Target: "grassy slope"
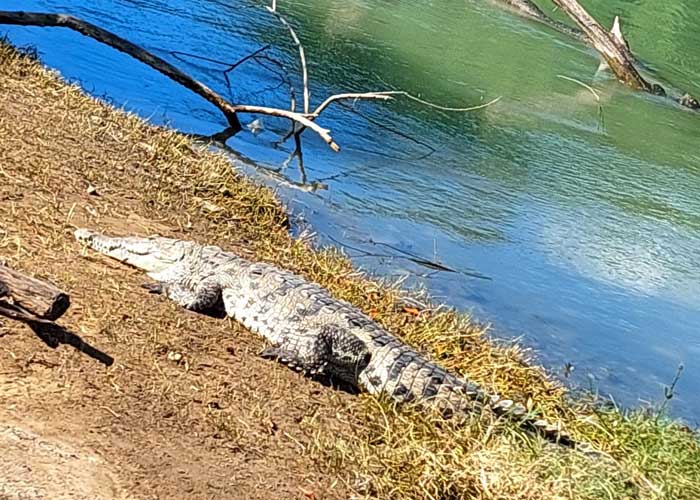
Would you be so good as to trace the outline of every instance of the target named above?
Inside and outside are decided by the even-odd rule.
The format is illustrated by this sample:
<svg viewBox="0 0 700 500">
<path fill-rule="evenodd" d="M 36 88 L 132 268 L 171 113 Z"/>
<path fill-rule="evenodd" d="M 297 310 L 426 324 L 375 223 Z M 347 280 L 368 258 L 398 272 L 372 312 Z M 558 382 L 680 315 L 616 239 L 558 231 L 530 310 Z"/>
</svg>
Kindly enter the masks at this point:
<svg viewBox="0 0 700 500">
<path fill-rule="evenodd" d="M 190 221 L 207 220 L 207 240 L 290 269 L 322 284 L 336 295 L 355 304 L 393 332 L 434 357 L 445 366 L 507 396 L 530 404 L 533 410 L 561 424 L 577 438 L 591 443 L 604 454 L 594 457 L 549 446 L 486 414 L 459 427 L 410 410 L 402 410 L 363 395 L 335 412 L 338 421 L 347 423 L 330 431 L 312 416 L 299 422 L 305 437 L 303 448 L 321 470 L 331 470 L 348 480 L 348 487 L 360 495 L 393 498 L 700 498 L 700 445 L 697 435 L 661 416 L 640 412 L 625 415 L 614 409 L 568 402 L 564 390 L 548 379 L 541 369 L 529 363 L 518 346 L 496 347 L 468 317 L 447 309 L 428 307 L 416 316 L 405 310 L 401 291 L 357 273 L 345 258 L 332 250 L 319 251 L 289 236 L 285 211 L 271 192 L 234 173 L 222 157 L 201 151 L 175 132 L 159 130 L 91 98 L 5 45 L 0 48 L 1 92 L 14 92 L 13 99 L 45 103 L 34 111 L 59 122 L 69 114 L 84 127 L 68 139 L 77 151 L 86 143 L 118 141 L 120 148 L 105 147 L 102 171 L 86 166 L 67 174 L 96 185 L 130 190 L 130 199 L 155 221 L 176 212 L 180 228 L 170 231 L 175 236 L 188 237 Z M 22 171 L 21 164 L 8 161 L 13 152 L 6 150 L 2 157 L 4 172 L 33 178 L 44 174 L 35 170 Z M 17 133 L 31 133 L 32 126 L 46 126 L 29 114 Z M 231 431 L 226 422 L 214 419 L 209 424 Z M 100 229 L 98 217 L 86 223 Z M 45 153 L 29 149 L 21 154 Z"/>
</svg>

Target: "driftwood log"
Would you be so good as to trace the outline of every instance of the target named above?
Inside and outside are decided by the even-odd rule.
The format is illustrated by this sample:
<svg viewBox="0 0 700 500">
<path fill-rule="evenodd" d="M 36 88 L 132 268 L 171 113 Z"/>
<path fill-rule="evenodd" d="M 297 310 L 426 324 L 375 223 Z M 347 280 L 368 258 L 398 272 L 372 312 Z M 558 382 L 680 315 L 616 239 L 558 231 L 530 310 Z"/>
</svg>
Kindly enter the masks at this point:
<svg viewBox="0 0 700 500">
<path fill-rule="evenodd" d="M 586 36 L 580 29 L 572 27 L 564 23 L 558 21 L 550 17 L 539 7 L 530 0 L 491 0 L 495 3 L 505 7 L 523 18 L 537 22 L 566 35 L 577 39 L 586 43 L 588 43 Z"/>
<path fill-rule="evenodd" d="M 636 67 L 636 61 L 622 33 L 619 17 L 616 17 L 612 28 L 609 33 L 575 0 L 552 0 L 555 4 L 563 10 L 581 29 L 586 36 L 588 42 L 601 56 L 619 81 L 634 89 L 661 96 L 667 96 L 667 90 L 659 83 L 646 81 Z M 700 110 L 700 102 L 686 91 L 684 95 L 671 97 L 679 104 L 693 110 Z"/>
<path fill-rule="evenodd" d="M 658 90 L 654 92 L 654 87 L 642 77 L 636 68 L 619 29 L 619 24 L 615 23 L 618 28 L 609 33 L 575 0 L 552 0 L 555 4 L 563 10 L 581 29 L 586 36 L 589 42 L 600 54 L 612 71 L 621 82 L 634 89 L 641 90 L 651 93 L 660 93 Z"/>
<path fill-rule="evenodd" d="M 2 301 L 0 301 L 0 315 L 8 318 L 26 323 L 31 325 L 40 326 L 58 326 L 52 321 L 41 318 L 25 310 L 18 306 Z"/>
<path fill-rule="evenodd" d="M 12 299 L 12 304 L 7 303 L 3 304 L 2 311 L 13 310 L 13 315 L 5 314 L 14 319 L 21 319 L 18 315 L 26 319 L 38 319 L 52 321 L 63 315 L 70 305 L 69 295 L 49 283 L 30 277 L 4 266 L 0 265 L 0 297 L 8 297 Z"/>
<path fill-rule="evenodd" d="M 554 4 L 564 12 L 579 27 L 571 27 L 552 18 L 530 0 L 491 0 L 513 11 L 522 17 L 541 23 L 551 28 L 585 43 L 598 52 L 610 70 L 620 82 L 634 89 L 661 96 L 667 96 L 683 106 L 695 110 L 700 110 L 700 102 L 690 94 L 671 90 L 667 91 L 659 82 L 651 82 L 644 78 L 638 68 L 638 63 L 622 33 L 619 17 L 616 17 L 612 28 L 609 32 L 598 23 L 580 4 L 577 0 L 551 0 Z"/>
</svg>

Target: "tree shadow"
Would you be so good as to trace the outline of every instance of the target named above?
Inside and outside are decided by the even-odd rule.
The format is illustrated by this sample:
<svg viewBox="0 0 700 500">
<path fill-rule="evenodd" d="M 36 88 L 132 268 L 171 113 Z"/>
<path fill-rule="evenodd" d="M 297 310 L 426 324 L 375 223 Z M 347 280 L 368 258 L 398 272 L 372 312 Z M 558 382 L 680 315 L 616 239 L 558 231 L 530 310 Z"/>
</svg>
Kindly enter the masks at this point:
<svg viewBox="0 0 700 500">
<path fill-rule="evenodd" d="M 89 344 L 76 334 L 53 322 L 43 319 L 37 317 L 15 305 L 4 301 L 0 301 L 0 315 L 12 320 L 16 320 L 25 324 L 48 346 L 55 349 L 64 344 L 69 345 L 106 366 L 111 366 L 114 362 L 114 358 Z M 2 294 L 2 288 L 0 285 L 0 297 Z"/>
<path fill-rule="evenodd" d="M 316 375 L 305 375 L 309 378 L 325 387 L 338 391 L 353 395 L 357 395 L 362 392 L 359 388 L 349 383 L 327 374 L 318 374 Z"/>
<path fill-rule="evenodd" d="M 57 324 L 41 323 L 27 321 L 26 323 L 30 328 L 45 344 L 53 349 L 57 348 L 63 344 L 69 345 L 79 351 L 101 363 L 108 367 L 114 363 L 114 358 L 106 353 L 94 347 L 85 341 L 79 336 Z"/>
</svg>

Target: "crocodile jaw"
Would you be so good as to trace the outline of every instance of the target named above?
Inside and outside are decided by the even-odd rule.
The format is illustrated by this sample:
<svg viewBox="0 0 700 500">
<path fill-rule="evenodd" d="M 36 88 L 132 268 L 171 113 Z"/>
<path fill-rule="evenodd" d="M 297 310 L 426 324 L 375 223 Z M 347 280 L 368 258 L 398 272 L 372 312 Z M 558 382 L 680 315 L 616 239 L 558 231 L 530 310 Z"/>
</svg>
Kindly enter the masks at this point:
<svg viewBox="0 0 700 500">
<path fill-rule="evenodd" d="M 77 241 L 105 255 L 143 270 L 149 273 L 159 273 L 182 261 L 188 255 L 189 245 L 185 242 L 165 238 L 155 237 L 141 238 L 137 237 L 117 238 L 103 235 L 91 230 L 81 228 L 73 232 Z"/>
</svg>

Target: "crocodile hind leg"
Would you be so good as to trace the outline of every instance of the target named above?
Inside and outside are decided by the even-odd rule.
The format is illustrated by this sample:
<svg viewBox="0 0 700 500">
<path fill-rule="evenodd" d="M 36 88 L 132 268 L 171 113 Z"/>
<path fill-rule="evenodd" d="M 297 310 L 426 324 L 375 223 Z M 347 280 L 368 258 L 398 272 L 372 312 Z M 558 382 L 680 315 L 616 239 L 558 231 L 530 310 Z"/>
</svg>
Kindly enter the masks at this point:
<svg viewBox="0 0 700 500">
<path fill-rule="evenodd" d="M 357 337 L 347 330 L 334 325 L 329 325 L 316 330 L 304 332 L 289 332 L 282 335 L 280 342 L 263 350 L 260 355 L 267 359 L 274 359 L 291 367 L 313 375 L 320 374 L 326 374 L 357 387 L 359 374 L 365 369 L 369 362 L 370 355 L 364 343 Z"/>
</svg>

